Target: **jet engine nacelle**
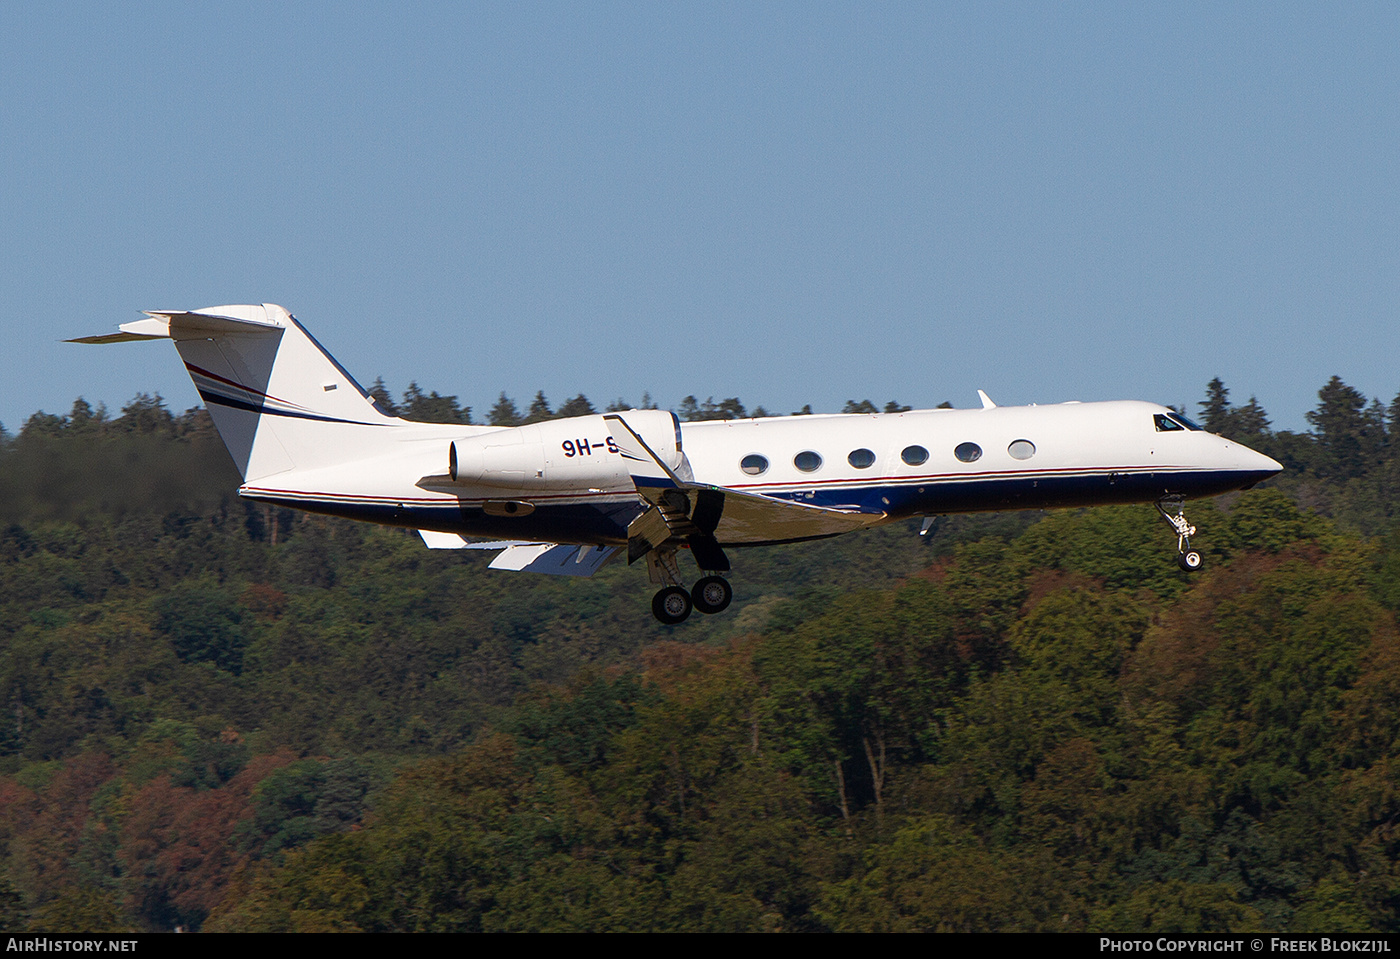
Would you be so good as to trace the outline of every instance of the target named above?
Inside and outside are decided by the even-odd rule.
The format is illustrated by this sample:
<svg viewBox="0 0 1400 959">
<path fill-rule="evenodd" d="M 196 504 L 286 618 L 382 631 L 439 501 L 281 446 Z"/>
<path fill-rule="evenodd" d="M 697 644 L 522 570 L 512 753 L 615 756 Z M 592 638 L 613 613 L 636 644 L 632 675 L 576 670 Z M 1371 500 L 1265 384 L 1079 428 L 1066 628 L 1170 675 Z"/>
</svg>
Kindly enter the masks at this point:
<svg viewBox="0 0 1400 959">
<path fill-rule="evenodd" d="M 602 415 L 589 415 L 494 431 L 450 443 L 448 472 L 454 483 L 464 486 L 546 490 L 631 488 L 630 473 Z M 632 410 L 618 415 L 674 470 L 681 470 L 684 463 L 679 426 L 674 414 L 663 410 Z"/>
</svg>

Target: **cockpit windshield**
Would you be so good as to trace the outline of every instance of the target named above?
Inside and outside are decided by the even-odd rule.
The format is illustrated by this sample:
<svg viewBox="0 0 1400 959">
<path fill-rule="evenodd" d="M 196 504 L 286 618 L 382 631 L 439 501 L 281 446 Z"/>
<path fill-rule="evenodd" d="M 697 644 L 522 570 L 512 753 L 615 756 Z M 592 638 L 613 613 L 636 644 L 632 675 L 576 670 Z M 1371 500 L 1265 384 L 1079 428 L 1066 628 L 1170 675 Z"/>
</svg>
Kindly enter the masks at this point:
<svg viewBox="0 0 1400 959">
<path fill-rule="evenodd" d="M 1203 431 L 1203 428 L 1182 414 L 1174 411 L 1168 414 L 1154 414 L 1154 423 L 1156 431 L 1161 432 L 1184 431 Z"/>
</svg>

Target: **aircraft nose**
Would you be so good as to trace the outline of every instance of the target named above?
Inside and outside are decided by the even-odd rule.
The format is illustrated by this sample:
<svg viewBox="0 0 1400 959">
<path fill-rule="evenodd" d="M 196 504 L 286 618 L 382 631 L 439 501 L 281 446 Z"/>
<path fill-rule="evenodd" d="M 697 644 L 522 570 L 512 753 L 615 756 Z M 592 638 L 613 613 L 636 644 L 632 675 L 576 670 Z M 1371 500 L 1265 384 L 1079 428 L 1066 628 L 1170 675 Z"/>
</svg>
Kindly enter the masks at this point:
<svg viewBox="0 0 1400 959">
<path fill-rule="evenodd" d="M 1277 475 L 1283 471 L 1283 466 L 1272 458 L 1236 443 L 1236 449 L 1239 456 L 1241 471 L 1247 474 L 1251 485 L 1265 480 Z"/>
</svg>

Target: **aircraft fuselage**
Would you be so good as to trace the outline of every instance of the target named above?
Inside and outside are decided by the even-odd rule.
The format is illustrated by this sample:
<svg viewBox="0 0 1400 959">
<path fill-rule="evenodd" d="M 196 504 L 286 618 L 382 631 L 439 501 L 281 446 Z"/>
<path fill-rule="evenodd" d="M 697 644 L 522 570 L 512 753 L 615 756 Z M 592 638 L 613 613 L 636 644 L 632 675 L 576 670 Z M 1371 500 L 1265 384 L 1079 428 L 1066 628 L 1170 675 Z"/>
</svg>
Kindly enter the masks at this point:
<svg viewBox="0 0 1400 959">
<path fill-rule="evenodd" d="M 633 410 L 505 428 L 414 423 L 388 415 L 285 309 L 274 304 L 243 304 L 197 310 L 149 311 L 146 319 L 122 325 L 118 333 L 78 338 L 87 344 L 172 339 L 244 481 L 241 496 L 288 507 L 419 530 L 429 547 L 498 549 L 490 568 L 588 576 L 624 549 L 629 563 L 646 558 L 649 577 L 663 587 L 653 598 L 653 612 L 662 623 L 679 624 L 693 609 L 716 614 L 731 604 L 726 548 L 822 538 L 920 515 L 1152 501 L 1177 534 L 1178 564 L 1187 571 L 1201 568 L 1202 556 L 1189 545 L 1195 528 L 1185 519 L 1182 501 L 1248 487 L 1279 472 L 1278 462 L 1210 433 L 1165 407 L 1135 401 L 998 408 L 984 395 L 982 409 L 784 417 L 681 424 L 666 410 Z M 689 591 L 682 585 L 675 555 L 687 548 L 703 574 Z"/>
<path fill-rule="evenodd" d="M 918 515 L 1150 502 L 1171 496 L 1198 498 L 1245 488 L 1278 472 L 1276 462 L 1230 440 L 1196 429 L 1180 428 L 1166 407 L 1135 400 L 959 410 L 944 409 L 882 414 L 793 416 L 679 424 L 680 445 L 697 483 L 867 516 L 871 526 Z M 394 455 L 336 469 L 319 485 L 315 473 L 277 475 L 243 486 L 243 496 L 331 515 L 475 537 L 603 545 L 626 544 L 629 524 L 643 511 L 627 468 L 601 414 L 503 430 L 417 425 Z M 495 470 L 483 468 L 454 482 L 448 472 L 449 444 L 493 442 Z M 831 533 L 797 524 L 783 536 L 716 533 L 722 546 L 736 546 L 811 538 Z M 657 411 L 621 413 L 631 421 Z"/>
</svg>

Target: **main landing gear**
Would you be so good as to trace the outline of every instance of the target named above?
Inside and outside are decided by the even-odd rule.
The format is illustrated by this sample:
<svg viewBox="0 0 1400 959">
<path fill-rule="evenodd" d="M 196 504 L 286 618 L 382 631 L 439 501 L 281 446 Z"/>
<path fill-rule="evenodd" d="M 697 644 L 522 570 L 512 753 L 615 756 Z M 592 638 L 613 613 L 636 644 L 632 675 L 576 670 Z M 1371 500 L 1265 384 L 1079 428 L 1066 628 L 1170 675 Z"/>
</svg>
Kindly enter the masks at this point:
<svg viewBox="0 0 1400 959">
<path fill-rule="evenodd" d="M 677 624 L 685 620 L 694 609 L 706 614 L 720 613 L 729 606 L 732 600 L 732 589 L 727 581 L 718 575 L 711 575 L 700 579 L 689 592 L 679 585 L 667 586 L 656 593 L 652 602 L 653 613 L 660 622 L 667 625 Z"/>
<path fill-rule="evenodd" d="M 704 576 L 688 591 L 680 585 L 674 550 L 664 552 L 657 550 L 648 554 L 648 567 L 654 581 L 669 583 L 653 597 L 652 610 L 657 620 L 666 625 L 674 625 L 686 620 L 694 609 L 706 614 L 716 614 L 726 609 L 732 603 L 733 591 L 728 581 L 721 576 L 711 573 Z"/>
<path fill-rule="evenodd" d="M 731 604 L 733 593 L 730 584 L 720 575 L 707 575 L 693 586 L 690 594 L 696 609 L 705 614 L 714 614 L 724 611 Z"/>
<path fill-rule="evenodd" d="M 1177 562 L 1182 571 L 1191 572 L 1199 570 L 1203 564 L 1201 553 L 1190 547 L 1190 537 L 1196 533 L 1196 527 L 1188 522 L 1184 515 L 1184 498 L 1178 495 L 1164 497 L 1155 502 L 1155 506 L 1164 519 L 1171 525 L 1178 535 L 1178 551 Z M 1170 507 L 1175 509 L 1175 515 L 1169 512 Z"/>
</svg>

